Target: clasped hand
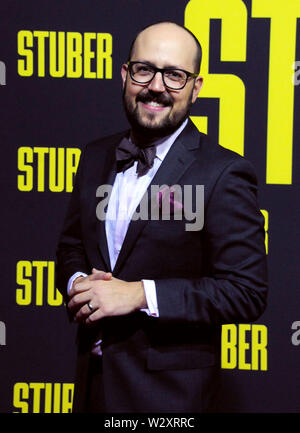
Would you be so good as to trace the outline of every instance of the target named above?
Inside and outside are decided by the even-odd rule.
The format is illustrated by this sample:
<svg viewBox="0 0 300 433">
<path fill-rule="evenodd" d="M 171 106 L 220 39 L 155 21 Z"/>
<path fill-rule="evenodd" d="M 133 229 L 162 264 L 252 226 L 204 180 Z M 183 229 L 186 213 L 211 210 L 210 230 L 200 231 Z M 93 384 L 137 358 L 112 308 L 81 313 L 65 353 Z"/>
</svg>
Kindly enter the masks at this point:
<svg viewBox="0 0 300 433">
<path fill-rule="evenodd" d="M 109 273 L 93 269 L 92 274 L 85 277 L 79 277 L 75 280 L 69 293 L 70 300 L 68 304 L 68 308 L 74 315 L 75 322 L 82 322 L 89 324 L 99 320 L 104 317 L 125 315 L 139 309 L 147 307 L 142 281 L 132 282 L 127 282 L 114 277 Z"/>
</svg>

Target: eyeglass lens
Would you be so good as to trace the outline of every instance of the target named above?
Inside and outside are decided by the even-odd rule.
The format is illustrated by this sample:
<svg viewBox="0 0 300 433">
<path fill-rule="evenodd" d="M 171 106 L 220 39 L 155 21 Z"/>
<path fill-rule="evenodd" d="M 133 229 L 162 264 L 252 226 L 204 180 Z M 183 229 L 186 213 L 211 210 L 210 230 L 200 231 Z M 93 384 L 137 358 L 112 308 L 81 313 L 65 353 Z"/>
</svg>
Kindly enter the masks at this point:
<svg viewBox="0 0 300 433">
<path fill-rule="evenodd" d="M 167 69 L 163 71 L 163 76 L 165 85 L 172 88 L 180 88 L 185 85 L 187 78 L 187 74 L 183 71 L 176 69 Z M 149 65 L 141 63 L 135 63 L 131 65 L 131 72 L 132 78 L 136 81 L 140 83 L 146 83 L 150 81 L 153 77 L 155 73 L 155 69 L 154 69 Z"/>
</svg>

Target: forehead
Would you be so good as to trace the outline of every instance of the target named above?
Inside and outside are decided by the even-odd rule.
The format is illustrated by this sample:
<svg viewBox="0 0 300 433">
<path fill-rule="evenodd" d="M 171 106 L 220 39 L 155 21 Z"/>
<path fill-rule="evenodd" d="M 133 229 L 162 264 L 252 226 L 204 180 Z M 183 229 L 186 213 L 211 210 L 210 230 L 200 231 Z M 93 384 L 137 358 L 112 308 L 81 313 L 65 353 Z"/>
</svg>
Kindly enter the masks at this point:
<svg viewBox="0 0 300 433">
<path fill-rule="evenodd" d="M 150 62 L 161 68 L 170 66 L 174 66 L 192 71 L 193 69 L 196 52 L 196 44 L 191 35 L 181 28 L 170 24 L 166 24 L 164 25 L 157 25 L 144 30 L 137 38 L 132 53 L 131 60 L 135 61 L 137 60 Z"/>
</svg>

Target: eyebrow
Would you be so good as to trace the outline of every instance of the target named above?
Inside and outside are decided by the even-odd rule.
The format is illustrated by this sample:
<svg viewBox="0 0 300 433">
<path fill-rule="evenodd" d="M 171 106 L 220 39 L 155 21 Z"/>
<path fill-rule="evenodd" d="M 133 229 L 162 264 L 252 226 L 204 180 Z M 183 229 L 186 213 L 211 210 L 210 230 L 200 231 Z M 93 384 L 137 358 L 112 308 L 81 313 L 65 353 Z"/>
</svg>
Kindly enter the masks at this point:
<svg viewBox="0 0 300 433">
<path fill-rule="evenodd" d="M 175 65 L 167 65 L 160 69 L 179 69 L 184 70 L 186 69 L 181 66 Z M 149 61 L 145 60 L 141 60 L 140 59 L 136 60 L 131 60 L 131 61 L 144 63 L 150 66 L 159 67 L 157 66 L 153 63 Z"/>
</svg>

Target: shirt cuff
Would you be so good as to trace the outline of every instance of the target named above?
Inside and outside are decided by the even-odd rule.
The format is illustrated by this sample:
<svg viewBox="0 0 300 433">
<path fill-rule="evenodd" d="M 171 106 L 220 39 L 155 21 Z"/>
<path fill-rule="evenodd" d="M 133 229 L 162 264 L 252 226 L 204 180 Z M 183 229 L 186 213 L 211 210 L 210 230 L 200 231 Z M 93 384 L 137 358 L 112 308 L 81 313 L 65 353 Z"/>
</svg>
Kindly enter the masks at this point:
<svg viewBox="0 0 300 433">
<path fill-rule="evenodd" d="M 157 317 L 159 317 L 159 314 L 157 301 L 156 288 L 155 281 L 153 280 L 142 280 L 143 285 L 148 308 L 140 310 L 144 312 L 150 316 Z"/>
<path fill-rule="evenodd" d="M 67 292 L 69 295 L 69 292 L 71 289 L 73 283 L 75 279 L 79 277 L 80 276 L 86 277 L 88 275 L 82 272 L 77 272 L 71 276 L 68 282 L 67 288 Z"/>
</svg>

